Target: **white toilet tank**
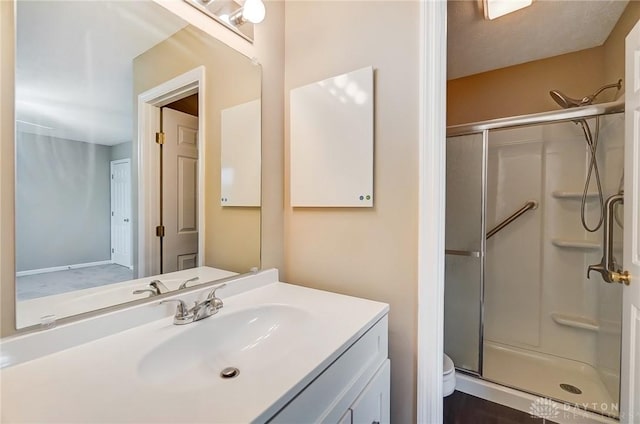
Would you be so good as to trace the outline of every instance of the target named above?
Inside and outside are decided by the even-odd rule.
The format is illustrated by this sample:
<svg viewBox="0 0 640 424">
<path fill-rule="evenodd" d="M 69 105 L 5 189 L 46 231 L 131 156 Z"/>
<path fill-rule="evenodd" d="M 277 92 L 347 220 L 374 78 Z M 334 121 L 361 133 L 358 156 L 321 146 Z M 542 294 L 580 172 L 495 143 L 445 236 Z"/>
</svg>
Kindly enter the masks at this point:
<svg viewBox="0 0 640 424">
<path fill-rule="evenodd" d="M 443 396 L 449 396 L 454 392 L 456 384 L 455 373 L 455 369 L 454 364 L 450 357 L 443 353 Z"/>
</svg>

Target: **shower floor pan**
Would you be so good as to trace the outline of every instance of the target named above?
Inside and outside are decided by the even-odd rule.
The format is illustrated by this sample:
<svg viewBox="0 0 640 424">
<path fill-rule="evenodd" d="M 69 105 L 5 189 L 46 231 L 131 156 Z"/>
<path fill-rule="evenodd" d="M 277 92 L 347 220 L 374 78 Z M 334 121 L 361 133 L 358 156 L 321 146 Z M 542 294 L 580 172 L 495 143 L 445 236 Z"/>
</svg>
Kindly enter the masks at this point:
<svg viewBox="0 0 640 424">
<path fill-rule="evenodd" d="M 592 366 L 579 362 L 541 353 L 524 350 L 490 342 L 485 342 L 484 349 L 483 376 L 489 380 L 560 401 L 609 416 L 618 417 L 617 407 L 618 401 L 613 398 L 604 385 L 597 372 Z M 561 384 L 569 385 L 578 388 L 582 393 L 575 394 L 561 388 Z"/>
</svg>

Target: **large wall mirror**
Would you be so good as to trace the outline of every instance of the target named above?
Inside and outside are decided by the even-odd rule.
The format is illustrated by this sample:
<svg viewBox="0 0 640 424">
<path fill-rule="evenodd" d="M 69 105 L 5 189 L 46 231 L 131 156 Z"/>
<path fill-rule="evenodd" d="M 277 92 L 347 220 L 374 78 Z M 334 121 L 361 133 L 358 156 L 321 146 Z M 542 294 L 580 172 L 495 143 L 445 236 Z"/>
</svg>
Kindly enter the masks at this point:
<svg viewBox="0 0 640 424">
<path fill-rule="evenodd" d="M 260 127 L 261 68 L 258 64 L 185 22 L 152 1 L 17 1 L 16 6 L 16 307 L 17 329 L 157 295 L 185 286 L 210 282 L 260 268 Z"/>
</svg>

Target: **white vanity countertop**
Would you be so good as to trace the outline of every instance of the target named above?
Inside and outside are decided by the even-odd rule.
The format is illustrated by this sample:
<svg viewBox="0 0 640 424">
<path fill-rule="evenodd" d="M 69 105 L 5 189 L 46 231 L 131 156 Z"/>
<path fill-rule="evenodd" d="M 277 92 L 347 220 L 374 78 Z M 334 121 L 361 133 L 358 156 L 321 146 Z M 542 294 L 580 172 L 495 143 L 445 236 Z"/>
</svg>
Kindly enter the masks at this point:
<svg viewBox="0 0 640 424">
<path fill-rule="evenodd" d="M 178 326 L 172 324 L 172 317 L 163 319 L 1 370 L 0 377 L 2 383 L 1 422 L 38 422 L 91 423 L 95 422 L 172 423 L 218 422 L 225 423 L 264 422 L 277 412 L 374 324 L 388 312 L 387 304 L 310 289 L 278 282 L 226 297 L 224 291 L 235 283 L 231 282 L 217 294 L 224 300 L 224 308 L 215 316 L 190 324 Z M 228 317 L 239 316 L 257 309 L 294 311 L 305 319 L 274 320 L 266 337 L 261 337 L 241 348 L 241 353 L 228 357 L 218 354 L 215 359 L 194 360 L 190 347 L 177 342 L 203 330 L 212 336 L 195 338 L 216 347 L 225 345 L 224 337 L 214 336 L 222 325 L 234 321 Z M 220 368 L 225 366 L 240 366 L 240 375 L 234 379 L 224 380 L 219 377 Z M 258 346 L 260 367 L 247 361 L 241 366 L 233 363 L 249 356 L 254 346 Z M 170 346 L 171 363 L 158 363 L 157 349 Z M 298 337 L 281 336 L 296 333 Z M 304 324 L 304 333 L 297 332 Z"/>
</svg>

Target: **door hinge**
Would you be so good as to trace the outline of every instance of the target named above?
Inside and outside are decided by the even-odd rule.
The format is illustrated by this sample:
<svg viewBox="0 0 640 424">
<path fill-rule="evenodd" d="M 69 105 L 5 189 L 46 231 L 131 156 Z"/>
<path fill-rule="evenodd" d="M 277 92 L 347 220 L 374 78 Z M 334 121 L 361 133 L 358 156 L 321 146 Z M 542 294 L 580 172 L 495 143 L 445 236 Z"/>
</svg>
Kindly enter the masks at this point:
<svg viewBox="0 0 640 424">
<path fill-rule="evenodd" d="M 156 143 L 162 145 L 165 143 L 165 133 L 161 132 L 156 132 Z"/>
<path fill-rule="evenodd" d="M 111 214 L 112 218 L 114 216 L 114 212 L 112 210 Z"/>
<path fill-rule="evenodd" d="M 162 225 L 156 227 L 156 236 L 159 237 L 164 237 L 165 235 L 165 227 Z"/>
<path fill-rule="evenodd" d="M 115 253 L 115 251 L 113 247 L 111 250 L 111 253 Z"/>
</svg>

